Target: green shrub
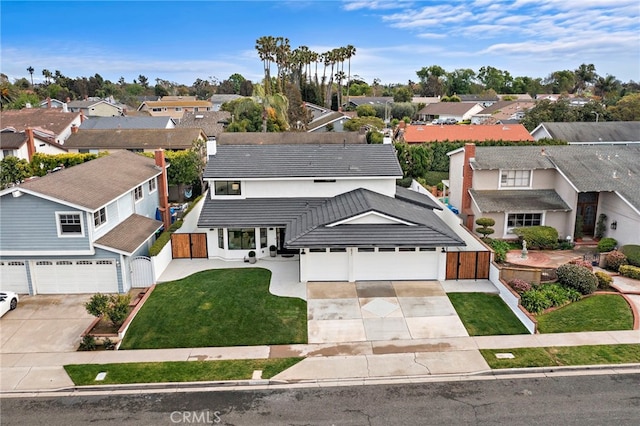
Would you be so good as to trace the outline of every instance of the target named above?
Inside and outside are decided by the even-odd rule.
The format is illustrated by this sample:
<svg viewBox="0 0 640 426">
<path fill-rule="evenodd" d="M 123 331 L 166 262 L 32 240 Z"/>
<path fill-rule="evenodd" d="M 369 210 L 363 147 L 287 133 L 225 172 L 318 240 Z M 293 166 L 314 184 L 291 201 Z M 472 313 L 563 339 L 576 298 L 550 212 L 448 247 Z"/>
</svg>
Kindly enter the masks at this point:
<svg viewBox="0 0 640 426">
<path fill-rule="evenodd" d="M 640 267 L 638 267 L 630 265 L 623 265 L 619 267 L 619 273 L 624 276 L 627 277 L 634 279 L 640 280 Z"/>
<path fill-rule="evenodd" d="M 584 237 L 584 230 L 583 232 L 584 224 L 583 216 L 579 215 L 577 217 L 576 215 L 576 220 L 574 230 L 574 239 L 580 239 Z"/>
<path fill-rule="evenodd" d="M 558 284 L 547 284 L 542 286 L 538 289 L 551 303 L 551 307 L 558 307 L 563 305 L 569 302 L 577 300 L 582 296 L 577 290 L 570 288 L 564 287 Z"/>
<path fill-rule="evenodd" d="M 595 232 L 595 238 L 600 239 L 604 238 L 604 236 L 606 232 L 606 224 L 607 216 L 604 214 L 600 214 L 597 221 Z"/>
<path fill-rule="evenodd" d="M 519 236 L 521 241 L 523 240 L 527 242 L 527 247 L 531 249 L 556 249 L 558 246 L 558 233 L 555 228 L 548 226 L 532 226 L 530 227 L 515 228 L 513 231 L 514 234 Z"/>
<path fill-rule="evenodd" d="M 601 271 L 597 271 L 596 270 L 595 275 L 598 281 L 598 288 L 601 289 L 607 289 L 611 288 L 611 283 L 612 285 L 613 280 L 611 276 L 605 272 Z"/>
<path fill-rule="evenodd" d="M 79 346 L 79 350 L 82 351 L 92 351 L 96 349 L 96 342 L 94 336 L 88 334 L 84 336 Z"/>
<path fill-rule="evenodd" d="M 627 258 L 621 251 L 614 250 L 607 254 L 605 258 L 605 269 L 617 272 L 620 266 L 628 264 Z"/>
<path fill-rule="evenodd" d="M 501 240 L 493 239 L 490 244 L 495 253 L 494 256 L 494 260 L 498 263 L 503 263 L 506 261 L 507 253 L 511 247 L 509 243 L 505 241 Z"/>
<path fill-rule="evenodd" d="M 131 298 L 130 294 L 121 294 L 105 295 L 97 292 L 85 305 L 87 312 L 96 317 L 106 317 L 111 321 L 114 326 L 121 326 L 129 312 L 129 305 Z"/>
<path fill-rule="evenodd" d="M 481 227 L 476 228 L 476 232 L 482 235 L 482 238 L 485 239 L 490 235 L 494 233 L 495 231 L 491 226 L 495 225 L 495 219 L 486 217 L 483 217 L 476 219 L 475 223 Z"/>
<path fill-rule="evenodd" d="M 171 234 L 173 233 L 181 227 L 183 223 L 183 219 L 178 219 L 171 225 L 168 231 L 164 231 L 156 240 L 152 246 L 150 247 L 149 252 L 150 256 L 157 256 L 164 247 L 171 239 Z"/>
<path fill-rule="evenodd" d="M 105 338 L 103 342 L 103 346 L 105 350 L 114 350 L 116 346 L 116 342 L 115 344 L 109 337 Z"/>
<path fill-rule="evenodd" d="M 564 264 L 557 268 L 556 273 L 557 273 L 558 281 L 564 286 L 575 289 L 584 295 L 593 293 L 596 290 L 598 281 L 594 274 L 584 267 L 572 264 Z"/>
<path fill-rule="evenodd" d="M 603 238 L 598 242 L 597 249 L 600 253 L 613 251 L 617 245 L 617 240 L 613 239 L 615 238 L 605 237 L 607 238 Z"/>
<path fill-rule="evenodd" d="M 568 262 L 568 263 L 583 267 L 589 270 L 589 271 L 593 271 L 593 266 L 591 262 L 581 259 L 575 259 Z"/>
<path fill-rule="evenodd" d="M 520 299 L 520 303 L 524 309 L 533 314 L 540 313 L 546 309 L 552 307 L 552 303 L 541 290 L 533 289 L 522 294 Z"/>
<path fill-rule="evenodd" d="M 620 248 L 620 250 L 627 258 L 629 264 L 640 267 L 640 245 L 625 245 Z"/>
<path fill-rule="evenodd" d="M 561 250 L 570 250 L 574 248 L 574 243 L 564 240 L 560 240 L 558 243 L 558 249 Z"/>
</svg>

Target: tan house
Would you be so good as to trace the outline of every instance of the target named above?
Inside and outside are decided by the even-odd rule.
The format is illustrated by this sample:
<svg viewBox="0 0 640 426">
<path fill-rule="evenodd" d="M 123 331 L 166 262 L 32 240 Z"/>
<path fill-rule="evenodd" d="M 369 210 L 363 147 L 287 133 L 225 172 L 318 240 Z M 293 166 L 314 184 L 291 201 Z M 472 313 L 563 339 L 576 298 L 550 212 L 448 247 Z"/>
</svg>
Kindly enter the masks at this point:
<svg viewBox="0 0 640 426">
<path fill-rule="evenodd" d="M 477 147 L 473 144 L 469 144 L 450 153 L 449 204 L 459 209 L 468 228 L 475 229 L 474 220 L 480 217 L 491 217 L 496 221 L 492 238 L 516 238 L 512 228 L 539 225 L 551 226 L 557 229 L 561 239 L 573 240 L 577 216 L 581 217 L 584 223 L 583 230 L 585 236 L 593 236 L 598 218 L 602 214 L 606 215 L 606 236 L 615 238 L 619 245 L 640 243 L 640 145 L 580 145 Z"/>
<path fill-rule="evenodd" d="M 120 150 L 126 150 L 136 152 L 153 152 L 160 148 L 167 150 L 183 150 L 190 149 L 195 141 L 201 141 L 206 142 L 207 136 L 201 129 L 191 128 L 176 128 L 174 129 L 125 129 L 115 130 L 111 129 L 103 130 L 80 130 L 70 136 L 65 145 L 69 152 L 84 153 L 114 152 Z"/>
<path fill-rule="evenodd" d="M 67 101 L 67 108 L 72 112 L 81 112 L 84 116 L 89 117 L 95 116 L 98 117 L 115 117 L 123 115 L 123 108 L 119 106 L 104 100 L 92 100 L 83 100 Z"/>
<path fill-rule="evenodd" d="M 204 112 L 213 111 L 213 105 L 211 101 L 207 100 L 197 100 L 195 96 L 166 96 L 157 101 L 145 101 L 141 103 L 137 110 L 143 112 L 147 112 L 152 116 L 168 116 L 174 119 L 182 119 L 185 112 Z"/>
</svg>

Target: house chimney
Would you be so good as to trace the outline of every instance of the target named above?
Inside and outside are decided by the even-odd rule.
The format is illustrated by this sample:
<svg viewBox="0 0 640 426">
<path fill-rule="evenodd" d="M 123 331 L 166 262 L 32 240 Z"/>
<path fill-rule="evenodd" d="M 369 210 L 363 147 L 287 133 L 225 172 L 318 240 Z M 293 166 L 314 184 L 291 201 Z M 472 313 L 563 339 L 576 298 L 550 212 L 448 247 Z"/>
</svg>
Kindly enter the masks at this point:
<svg viewBox="0 0 640 426">
<path fill-rule="evenodd" d="M 164 226 L 164 230 L 168 231 L 171 225 L 171 216 L 168 201 L 168 182 L 165 158 L 163 149 L 158 149 L 154 151 L 155 164 L 162 172 L 158 180 L 159 208 Z"/>
<path fill-rule="evenodd" d="M 50 109 L 52 105 L 51 104 L 51 98 L 49 97 L 47 97 L 47 108 L 49 108 Z"/>
<path fill-rule="evenodd" d="M 30 162 L 32 159 L 36 151 L 35 149 L 34 136 L 33 129 L 29 127 L 25 129 L 25 133 L 27 137 L 27 151 L 28 161 Z"/>
<path fill-rule="evenodd" d="M 216 155 L 217 151 L 217 141 L 215 137 L 212 138 L 207 140 L 206 146 L 206 150 L 207 160 L 209 156 L 211 156 Z"/>
<path fill-rule="evenodd" d="M 76 134 L 78 131 L 78 126 L 74 124 L 71 126 L 71 130 L 72 134 Z"/>
<path fill-rule="evenodd" d="M 471 197 L 469 193 L 473 183 L 473 170 L 470 163 L 475 157 L 475 149 L 476 147 L 474 143 L 466 143 L 464 149 L 464 160 L 462 178 L 462 203 L 461 210 L 462 214 L 467 216 L 466 227 L 473 230 L 473 226 L 474 219 L 471 207 Z"/>
<path fill-rule="evenodd" d="M 80 112 L 80 122 L 82 123 L 84 122 L 86 118 L 82 110 Z"/>
</svg>

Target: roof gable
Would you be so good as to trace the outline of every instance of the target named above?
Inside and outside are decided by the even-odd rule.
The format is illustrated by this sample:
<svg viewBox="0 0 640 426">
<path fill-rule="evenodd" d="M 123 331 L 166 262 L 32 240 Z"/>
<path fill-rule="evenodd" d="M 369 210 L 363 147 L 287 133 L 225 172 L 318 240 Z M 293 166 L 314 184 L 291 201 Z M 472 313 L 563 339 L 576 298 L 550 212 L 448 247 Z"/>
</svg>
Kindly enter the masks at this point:
<svg viewBox="0 0 640 426">
<path fill-rule="evenodd" d="M 23 131 L 29 127 L 34 128 L 39 128 L 50 132 L 56 136 L 60 135 L 74 123 L 79 117 L 80 113 L 76 112 L 65 112 L 56 108 L 26 108 L 21 110 L 16 110 L 2 111 L 0 114 L 0 120 L 3 128 L 12 127 L 18 132 Z"/>
</svg>

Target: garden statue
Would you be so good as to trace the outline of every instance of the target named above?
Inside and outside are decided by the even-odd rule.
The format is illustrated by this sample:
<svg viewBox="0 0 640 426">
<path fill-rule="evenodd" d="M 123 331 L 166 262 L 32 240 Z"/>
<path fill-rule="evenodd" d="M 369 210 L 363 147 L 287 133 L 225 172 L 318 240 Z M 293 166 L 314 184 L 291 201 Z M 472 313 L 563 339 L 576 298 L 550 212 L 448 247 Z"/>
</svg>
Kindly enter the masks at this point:
<svg viewBox="0 0 640 426">
<path fill-rule="evenodd" d="M 522 245 L 522 253 L 521 257 L 526 260 L 528 252 L 527 248 L 527 244 L 526 240 L 523 240 Z"/>
</svg>

